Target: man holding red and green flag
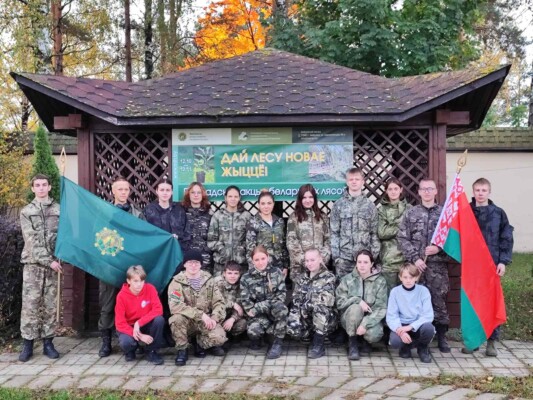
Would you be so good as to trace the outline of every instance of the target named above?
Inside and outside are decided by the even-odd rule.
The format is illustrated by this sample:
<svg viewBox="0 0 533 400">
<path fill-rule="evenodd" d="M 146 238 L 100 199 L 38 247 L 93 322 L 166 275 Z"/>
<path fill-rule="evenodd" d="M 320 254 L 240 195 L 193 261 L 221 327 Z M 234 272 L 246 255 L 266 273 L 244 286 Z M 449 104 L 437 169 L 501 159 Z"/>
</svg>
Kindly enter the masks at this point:
<svg viewBox="0 0 533 400">
<path fill-rule="evenodd" d="M 462 352 L 470 354 L 488 339 L 487 355 L 496 356 L 495 340 L 499 333 L 498 327 L 506 321 L 506 314 L 503 293 L 500 282 L 500 277 L 505 271 L 505 265 L 511 262 L 512 244 L 512 229 L 502 209 L 496 207 L 486 208 L 490 205 L 487 194 L 486 201 L 476 195 L 471 206 L 468 201 L 458 173 L 455 178 L 432 239 L 432 243 L 440 247 L 450 256 L 461 263 L 461 326 L 465 348 Z M 494 225 L 497 225 L 497 236 L 490 235 Z M 476 215 L 484 217 L 476 219 Z"/>
</svg>

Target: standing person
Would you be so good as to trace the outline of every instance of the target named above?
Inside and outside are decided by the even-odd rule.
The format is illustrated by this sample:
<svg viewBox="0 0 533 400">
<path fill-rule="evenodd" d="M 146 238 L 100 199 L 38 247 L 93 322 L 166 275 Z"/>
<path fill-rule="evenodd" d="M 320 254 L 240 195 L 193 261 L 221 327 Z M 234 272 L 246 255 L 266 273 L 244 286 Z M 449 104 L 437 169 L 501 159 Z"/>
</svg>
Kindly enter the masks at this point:
<svg viewBox="0 0 533 400">
<path fill-rule="evenodd" d="M 289 257 L 286 246 L 285 233 L 284 229 L 285 225 L 283 219 L 272 213 L 274 206 L 274 197 L 269 191 L 265 190 L 260 193 L 258 200 L 258 204 L 259 212 L 253 217 L 249 221 L 247 225 L 246 244 L 248 254 L 252 254 L 255 248 L 260 245 L 264 246 L 267 250 L 270 257 L 271 266 L 280 270 L 285 277 L 288 272 Z M 250 270 L 254 265 L 251 257 L 249 261 Z"/>
<path fill-rule="evenodd" d="M 168 288 L 168 296 L 171 315 L 169 322 L 178 352 L 175 361 L 176 366 L 184 366 L 188 358 L 189 337 L 196 336 L 194 355 L 199 358 L 204 358 L 206 349 L 211 349 L 212 354 L 216 356 L 224 356 L 225 352 L 221 346 L 227 341 L 226 334 L 221 324 L 225 318 L 226 312 L 224 299 L 213 277 L 206 271 L 201 269 L 203 256 L 198 250 L 187 250 L 184 255 L 183 265 L 185 270 L 175 275 Z"/>
<path fill-rule="evenodd" d="M 210 273 L 212 272 L 212 255 L 207 243 L 208 232 L 212 214 L 210 208 L 210 203 L 205 189 L 201 183 L 197 182 L 192 182 L 185 191 L 182 204 L 186 211 L 188 228 L 191 235 L 190 240 L 186 246 L 186 250 L 194 250 L 199 251 L 202 255 L 202 269 Z"/>
<path fill-rule="evenodd" d="M 213 253 L 214 265 L 214 276 L 222 274 L 226 262 L 232 260 L 237 262 L 244 270 L 247 266 L 246 251 L 246 225 L 251 217 L 250 213 L 245 210 L 241 202 L 241 198 L 240 189 L 235 186 L 228 186 L 225 191 L 225 207 L 216 212 L 211 219 L 209 227 L 207 243 L 209 248 Z"/>
<path fill-rule="evenodd" d="M 404 264 L 404 258 L 402 253 L 398 247 L 397 235 L 400 223 L 404 213 L 410 206 L 403 197 L 403 188 L 401 182 L 396 178 L 389 178 L 385 184 L 385 193 L 381 201 L 381 205 L 378 211 L 378 237 L 381 242 L 380 258 L 382 265 L 382 275 L 387 282 L 389 294 L 393 287 L 399 284 L 398 276 L 399 268 Z"/>
<path fill-rule="evenodd" d="M 378 223 L 378 216 L 376 207 L 362 192 L 365 181 L 363 171 L 358 168 L 351 168 L 346 173 L 346 183 L 347 187 L 342 197 L 334 203 L 330 216 L 331 236 L 331 249 L 336 275 L 339 280 L 344 276 L 352 272 L 355 266 L 354 257 L 360 250 L 368 249 L 376 258 L 379 254 L 380 244 L 377 233 Z"/>
<path fill-rule="evenodd" d="M 185 210 L 179 203 L 172 201 L 173 191 L 173 186 L 170 180 L 165 178 L 158 182 L 156 188 L 157 200 L 147 205 L 144 210 L 144 216 L 147 221 L 156 226 L 172 234 L 178 241 L 183 251 L 190 238 L 190 234 L 187 229 L 187 218 Z"/>
<path fill-rule="evenodd" d="M 505 276 L 506 266 L 510 264 L 512 259 L 512 251 L 514 242 L 513 235 L 514 228 L 510 225 L 508 218 L 504 210 L 496 205 L 490 200 L 491 188 L 491 182 L 484 178 L 478 178 L 473 185 L 473 190 L 474 196 L 471 203 L 472 209 L 477 221 L 490 253 L 496 266 L 496 273 L 501 277 Z M 497 357 L 497 350 L 495 342 L 500 338 L 501 326 L 497 326 L 487 340 L 486 356 Z M 462 352 L 466 354 L 470 354 L 475 350 L 469 350 L 463 347 Z"/>
<path fill-rule="evenodd" d="M 62 271 L 61 265 L 54 257 L 60 209 L 59 204 L 49 197 L 51 187 L 49 177 L 43 174 L 37 174 L 31 180 L 31 190 L 35 195 L 33 200 L 21 210 L 20 217 L 24 246 L 21 257 L 21 262 L 24 266 L 23 272 L 22 304 L 20 329 L 23 340 L 23 347 L 18 359 L 23 362 L 29 361 L 33 354 L 34 339 L 43 339 L 43 354 L 52 359 L 58 358 L 59 354 L 54 347 L 52 341 L 54 337 L 57 322 L 56 317 L 57 284 L 58 276 Z"/>
<path fill-rule="evenodd" d="M 435 334 L 435 329 L 432 323 L 434 317 L 429 290 L 424 286 L 418 285 L 417 282 L 421 274 L 418 268 L 412 264 L 405 264 L 400 267 L 399 277 L 401 281 L 401 285 L 394 287 L 390 293 L 387 310 L 386 321 L 391 331 L 390 338 L 390 344 L 392 348 L 399 348 L 399 356 L 403 358 L 411 358 L 411 348 L 416 346 L 420 360 L 425 363 L 430 363 L 431 359 L 429 349 L 429 345 Z"/>
<path fill-rule="evenodd" d="M 100 280 L 99 285 L 99 293 L 100 315 L 98 326 L 102 339 L 102 344 L 99 353 L 99 357 L 108 357 L 112 350 L 111 343 L 115 317 L 114 310 L 119 289 Z M 124 177 L 117 177 L 112 185 L 112 192 L 114 199 L 114 206 L 139 218 L 144 220 L 144 217 L 140 210 L 128 202 L 129 197 L 131 190 L 129 182 Z"/>
<path fill-rule="evenodd" d="M 283 339 L 286 333 L 287 325 L 288 310 L 285 304 L 286 296 L 285 278 L 279 269 L 270 265 L 270 259 L 267 249 L 260 244 L 251 253 L 253 267 L 241 279 L 241 304 L 246 314 L 249 318 L 247 329 L 251 350 L 260 350 L 263 337 L 266 333 L 274 334 L 274 340 L 267 354 L 267 359 L 276 359 L 281 356 Z"/>
<path fill-rule="evenodd" d="M 299 276 L 305 272 L 305 263 L 304 256 L 306 251 L 312 248 L 316 249 L 320 252 L 322 261 L 326 265 L 329 263 L 331 254 L 329 220 L 327 216 L 319 210 L 316 189 L 311 184 L 307 184 L 300 187 L 297 196 L 294 214 L 289 217 L 287 225 L 287 247 L 290 259 L 290 278 L 295 283 Z"/>
<path fill-rule="evenodd" d="M 420 282 L 428 288 L 431 295 L 434 317 L 434 323 L 436 330 L 439 350 L 447 354 L 451 351 L 446 338 L 450 320 L 446 302 L 449 287 L 448 264 L 449 259 L 439 247 L 430 243 L 443 208 L 436 203 L 437 190 L 435 182 L 430 179 L 422 179 L 419 183 L 418 193 L 421 198 L 421 204 L 415 206 L 406 211 L 400 225 L 397 237 L 400 249 L 405 257 L 406 262 L 414 264 L 421 272 Z"/>
<path fill-rule="evenodd" d="M 334 330 L 336 324 L 335 301 L 335 289 L 336 279 L 333 273 L 328 270 L 318 249 L 310 248 L 305 253 L 304 259 L 306 270 L 298 277 L 293 295 L 293 306 L 289 314 L 287 326 L 288 334 L 297 339 L 304 340 L 313 337 L 313 342 L 308 351 L 308 358 L 319 358 L 325 355 L 324 339 L 326 335 Z"/>
<path fill-rule="evenodd" d="M 374 267 L 374 259 L 371 252 L 367 250 L 361 250 L 356 256 L 356 268 L 349 274 L 344 276 L 336 290 L 336 304 L 341 317 L 341 324 L 349 337 L 348 360 L 356 360 L 360 359 L 360 353 L 369 355 L 371 351 L 371 344 L 379 341 L 383 335 L 383 321 L 386 315 L 387 305 L 387 285 L 385 280 L 381 275 L 378 269 Z"/>
</svg>

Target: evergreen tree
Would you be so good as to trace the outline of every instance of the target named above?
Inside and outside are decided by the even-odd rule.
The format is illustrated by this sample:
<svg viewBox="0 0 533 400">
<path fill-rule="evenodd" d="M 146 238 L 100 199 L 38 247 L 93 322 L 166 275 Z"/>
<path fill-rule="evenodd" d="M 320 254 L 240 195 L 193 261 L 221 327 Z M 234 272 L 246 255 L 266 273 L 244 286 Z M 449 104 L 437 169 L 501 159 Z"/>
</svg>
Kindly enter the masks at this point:
<svg viewBox="0 0 533 400">
<path fill-rule="evenodd" d="M 59 169 L 53 157 L 46 130 L 42 125 L 39 125 L 34 138 L 34 153 L 31 177 L 39 173 L 47 175 L 49 177 L 52 188 L 50 195 L 55 201 L 59 202 L 60 194 L 60 176 Z M 34 195 L 30 192 L 28 199 L 29 201 L 33 200 Z"/>
</svg>

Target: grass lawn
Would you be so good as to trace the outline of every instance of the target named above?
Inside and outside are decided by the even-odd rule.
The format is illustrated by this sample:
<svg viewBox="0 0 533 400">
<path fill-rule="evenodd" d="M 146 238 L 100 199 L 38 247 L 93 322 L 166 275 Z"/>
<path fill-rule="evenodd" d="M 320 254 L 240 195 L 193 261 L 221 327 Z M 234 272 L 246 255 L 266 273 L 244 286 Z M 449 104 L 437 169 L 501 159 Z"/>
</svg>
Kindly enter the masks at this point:
<svg viewBox="0 0 533 400">
<path fill-rule="evenodd" d="M 506 273 L 502 279 L 502 284 L 504 292 L 508 320 L 506 324 L 503 328 L 503 339 L 508 339 L 529 341 L 533 341 L 533 254 L 522 254 L 514 253 L 512 264 L 506 269 Z"/>
</svg>

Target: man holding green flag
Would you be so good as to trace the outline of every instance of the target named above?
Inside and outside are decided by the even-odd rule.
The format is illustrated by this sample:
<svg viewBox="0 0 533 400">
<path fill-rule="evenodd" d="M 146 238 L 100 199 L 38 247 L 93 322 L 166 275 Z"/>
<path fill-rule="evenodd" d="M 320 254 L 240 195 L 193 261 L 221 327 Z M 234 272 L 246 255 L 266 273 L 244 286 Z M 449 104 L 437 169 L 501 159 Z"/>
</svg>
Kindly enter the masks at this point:
<svg viewBox="0 0 533 400">
<path fill-rule="evenodd" d="M 127 268 L 132 265 L 143 265 L 149 277 L 148 282 L 153 284 L 159 291 L 164 289 L 182 259 L 182 254 L 178 242 L 168 233 L 140 219 L 142 214 L 127 201 L 131 191 L 129 183 L 124 177 L 117 178 L 112 186 L 114 205 L 108 203 L 62 176 L 61 181 L 61 214 L 55 255 L 59 258 L 74 265 L 100 279 L 100 302 L 101 312 L 98 329 L 102 332 L 102 346 L 99 352 L 100 357 L 108 357 L 111 352 L 111 336 L 114 325 L 114 308 L 117 291 L 124 281 Z"/>
</svg>

